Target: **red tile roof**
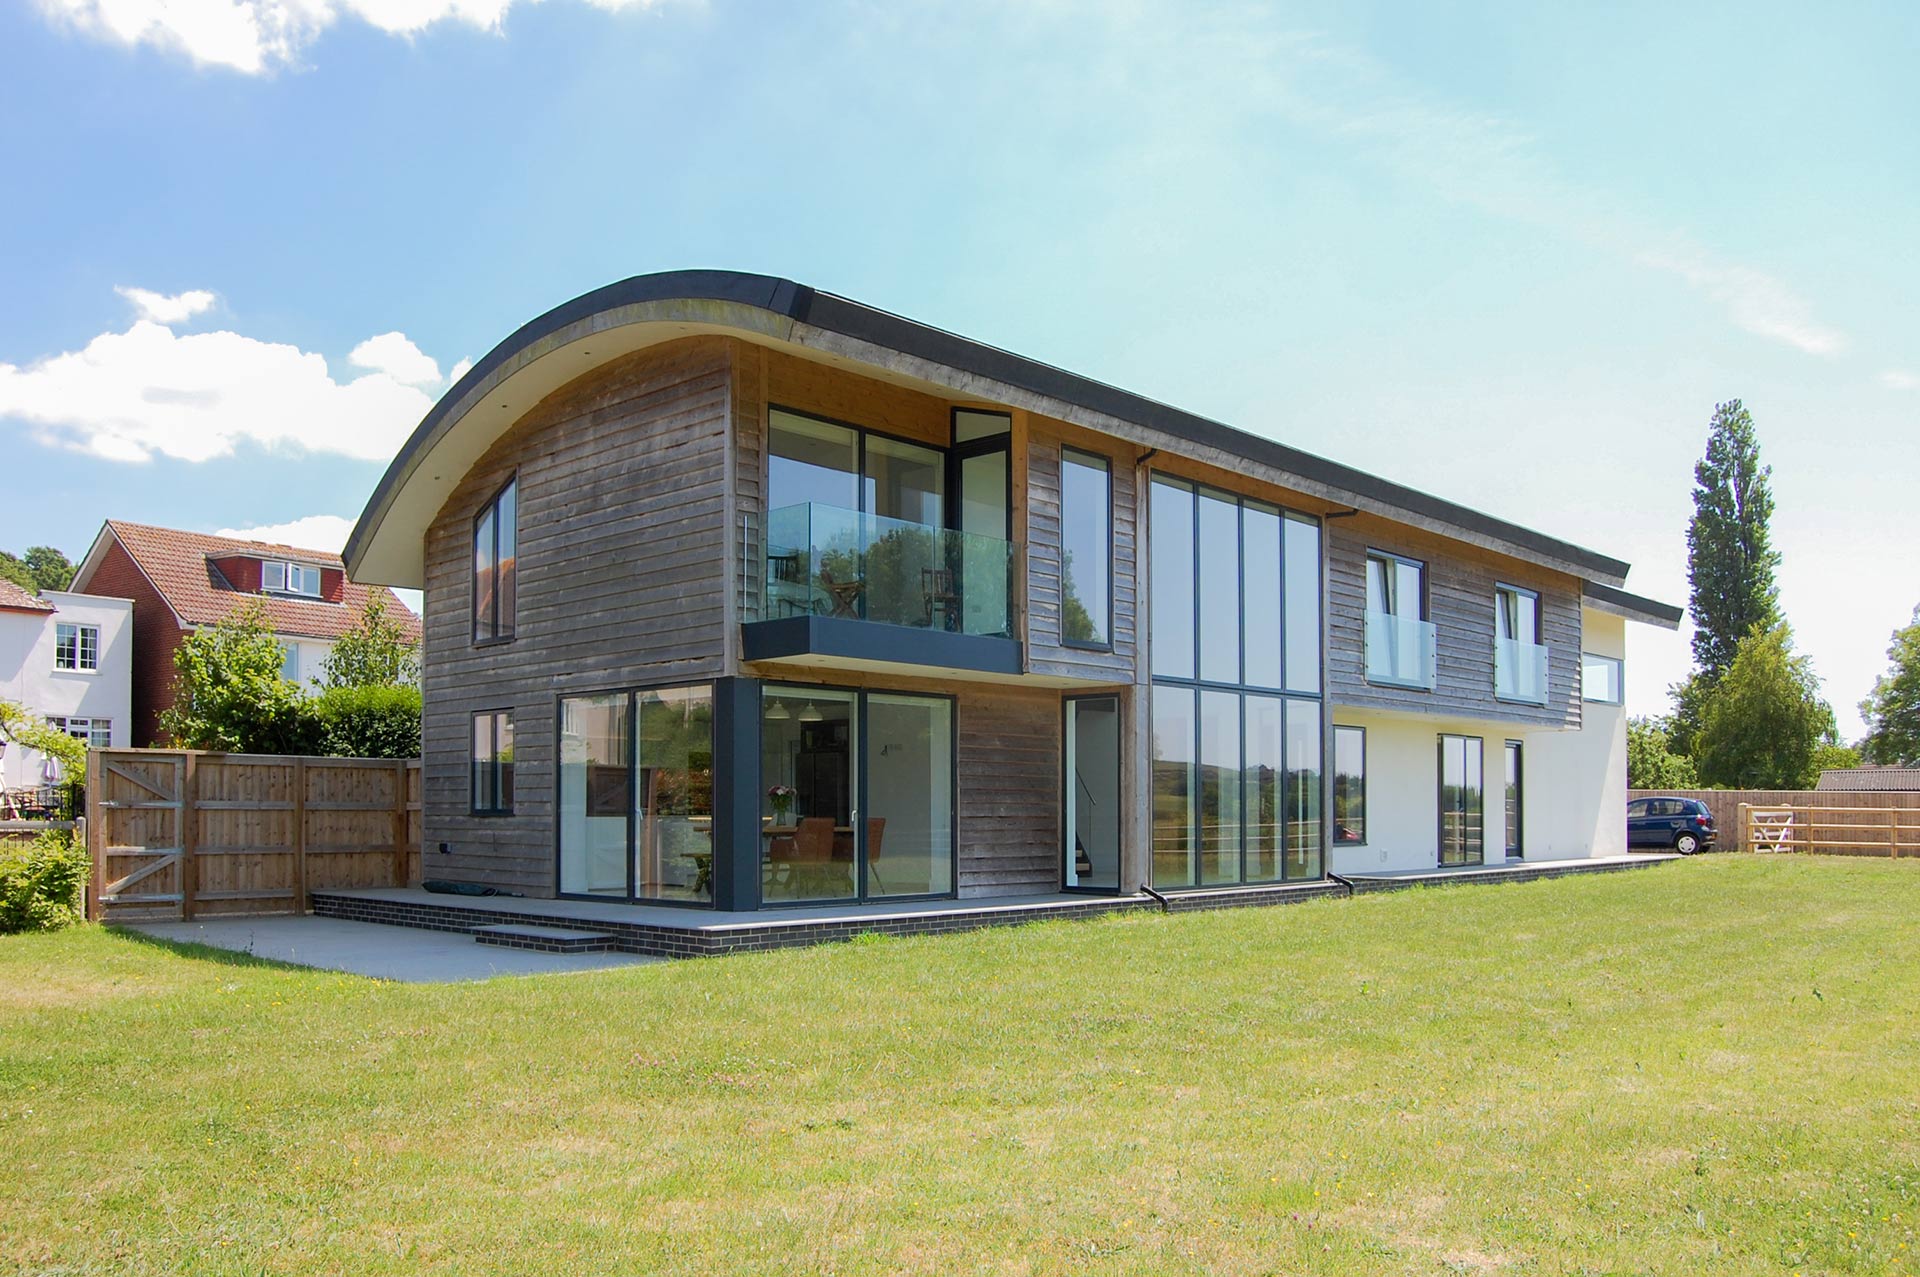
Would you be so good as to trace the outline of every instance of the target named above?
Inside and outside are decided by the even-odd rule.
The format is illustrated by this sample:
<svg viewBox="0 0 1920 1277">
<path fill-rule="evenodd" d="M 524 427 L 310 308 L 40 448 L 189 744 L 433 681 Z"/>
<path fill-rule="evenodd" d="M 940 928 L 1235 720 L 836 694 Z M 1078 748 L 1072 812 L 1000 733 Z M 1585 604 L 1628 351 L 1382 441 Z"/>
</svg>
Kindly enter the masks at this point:
<svg viewBox="0 0 1920 1277">
<path fill-rule="evenodd" d="M 51 612 L 55 610 L 51 603 L 8 579 L 0 578 L 0 609 L 39 612 Z"/>
<path fill-rule="evenodd" d="M 369 600 L 377 597 L 386 604 L 388 616 L 398 621 L 415 641 L 421 637 L 421 621 L 386 587 L 345 583 L 342 603 L 240 592 L 232 587 L 209 560 L 234 555 L 291 560 L 345 571 L 338 553 L 107 520 L 106 526 L 186 625 L 214 625 L 246 601 L 259 600 L 277 634 L 333 640 L 356 626 Z"/>
</svg>

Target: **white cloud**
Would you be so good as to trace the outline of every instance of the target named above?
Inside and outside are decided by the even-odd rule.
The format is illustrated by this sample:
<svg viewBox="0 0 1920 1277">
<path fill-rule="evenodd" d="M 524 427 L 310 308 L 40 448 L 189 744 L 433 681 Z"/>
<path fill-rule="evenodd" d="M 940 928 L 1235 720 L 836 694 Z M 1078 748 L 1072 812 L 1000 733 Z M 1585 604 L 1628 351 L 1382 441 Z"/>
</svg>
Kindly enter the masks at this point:
<svg viewBox="0 0 1920 1277">
<path fill-rule="evenodd" d="M 1907 390 L 1920 389 L 1920 374 L 1902 370 L 1886 370 L 1879 375 L 1880 384 L 1888 388 L 1898 390 Z"/>
<path fill-rule="evenodd" d="M 348 360 L 356 366 L 384 373 L 401 383 L 416 386 L 436 385 L 441 381 L 437 362 L 425 354 L 402 333 L 396 331 L 379 335 L 362 342 L 349 353 Z"/>
<path fill-rule="evenodd" d="M 216 300 L 215 294 L 205 290 L 191 290 L 170 296 L 135 287 L 119 286 L 115 291 L 133 304 L 139 317 L 164 325 L 178 325 L 211 308 Z"/>
<path fill-rule="evenodd" d="M 231 454 L 241 443 L 383 461 L 389 459 L 432 404 L 432 396 L 407 379 L 432 362 L 399 333 L 376 339 L 389 354 L 408 350 L 418 359 L 411 369 L 401 359 L 402 376 L 383 368 L 342 382 L 335 379 L 322 355 L 225 331 L 182 335 L 144 318 L 122 333 L 102 333 L 80 350 L 62 353 L 22 366 L 0 363 L 0 418 L 15 418 L 36 425 L 42 442 L 75 448 L 108 460 L 138 462 L 159 455 L 196 462 Z"/>
<path fill-rule="evenodd" d="M 304 549 L 336 553 L 343 549 L 354 524 L 353 520 L 335 515 L 324 514 L 307 516 L 284 523 L 237 529 L 219 529 L 214 535 L 276 543 Z"/>
<path fill-rule="evenodd" d="M 447 382 L 449 386 L 457 385 L 462 378 L 469 372 L 474 365 L 474 361 L 469 358 L 461 358 L 448 373 Z"/>
<path fill-rule="evenodd" d="M 39 0 L 49 17 L 89 36 L 128 45 L 150 44 L 184 53 L 198 65 L 224 67 L 254 76 L 296 63 L 304 48 L 343 17 L 352 17 L 386 33 L 410 37 L 441 21 L 452 21 L 489 31 L 498 31 L 513 0 Z M 585 0 L 591 7 L 607 11 L 652 7 L 663 0 Z"/>
</svg>

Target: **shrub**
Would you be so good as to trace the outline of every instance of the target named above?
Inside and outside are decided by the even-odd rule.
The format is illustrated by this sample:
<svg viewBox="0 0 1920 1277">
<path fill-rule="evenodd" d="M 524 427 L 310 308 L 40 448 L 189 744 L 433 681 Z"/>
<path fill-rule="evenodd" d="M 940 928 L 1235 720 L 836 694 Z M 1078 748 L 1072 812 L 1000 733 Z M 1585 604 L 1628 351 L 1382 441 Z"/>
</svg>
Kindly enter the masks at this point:
<svg viewBox="0 0 1920 1277">
<path fill-rule="evenodd" d="M 29 844 L 0 847 L 0 934 L 56 930 L 81 919 L 85 887 L 92 869 L 86 850 L 64 831 L 48 831 Z"/>
<path fill-rule="evenodd" d="M 421 750 L 422 695 L 416 686 L 359 686 L 332 688 L 308 702 L 321 752 L 340 756 L 403 759 L 419 757 Z"/>
</svg>

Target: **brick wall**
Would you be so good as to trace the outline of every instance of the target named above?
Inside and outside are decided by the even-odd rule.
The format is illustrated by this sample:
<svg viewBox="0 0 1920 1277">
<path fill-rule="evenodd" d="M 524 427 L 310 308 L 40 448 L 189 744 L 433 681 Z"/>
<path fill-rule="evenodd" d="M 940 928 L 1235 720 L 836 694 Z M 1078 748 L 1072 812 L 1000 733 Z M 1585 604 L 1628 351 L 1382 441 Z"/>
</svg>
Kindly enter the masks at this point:
<svg viewBox="0 0 1920 1277">
<path fill-rule="evenodd" d="M 109 545 L 100 565 L 90 576 L 75 581 L 73 591 L 133 600 L 132 721 L 127 739 L 135 748 L 160 743 L 159 714 L 172 704 L 173 654 L 184 635 L 167 604 L 117 541 Z"/>
</svg>

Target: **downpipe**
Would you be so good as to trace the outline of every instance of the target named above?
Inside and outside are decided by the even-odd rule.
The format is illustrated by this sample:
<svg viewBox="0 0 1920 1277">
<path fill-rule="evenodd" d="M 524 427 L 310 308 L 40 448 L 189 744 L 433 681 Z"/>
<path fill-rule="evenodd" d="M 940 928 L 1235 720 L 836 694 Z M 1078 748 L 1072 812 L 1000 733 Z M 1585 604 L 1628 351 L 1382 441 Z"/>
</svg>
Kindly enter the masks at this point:
<svg viewBox="0 0 1920 1277">
<path fill-rule="evenodd" d="M 1141 891 L 1159 903 L 1163 914 L 1171 914 L 1170 901 L 1162 894 L 1149 885 L 1143 883 L 1140 887 Z"/>
<path fill-rule="evenodd" d="M 1346 888 L 1347 898 L 1352 898 L 1356 893 L 1356 888 L 1353 882 L 1347 878 L 1327 870 L 1326 877 Z"/>
</svg>

